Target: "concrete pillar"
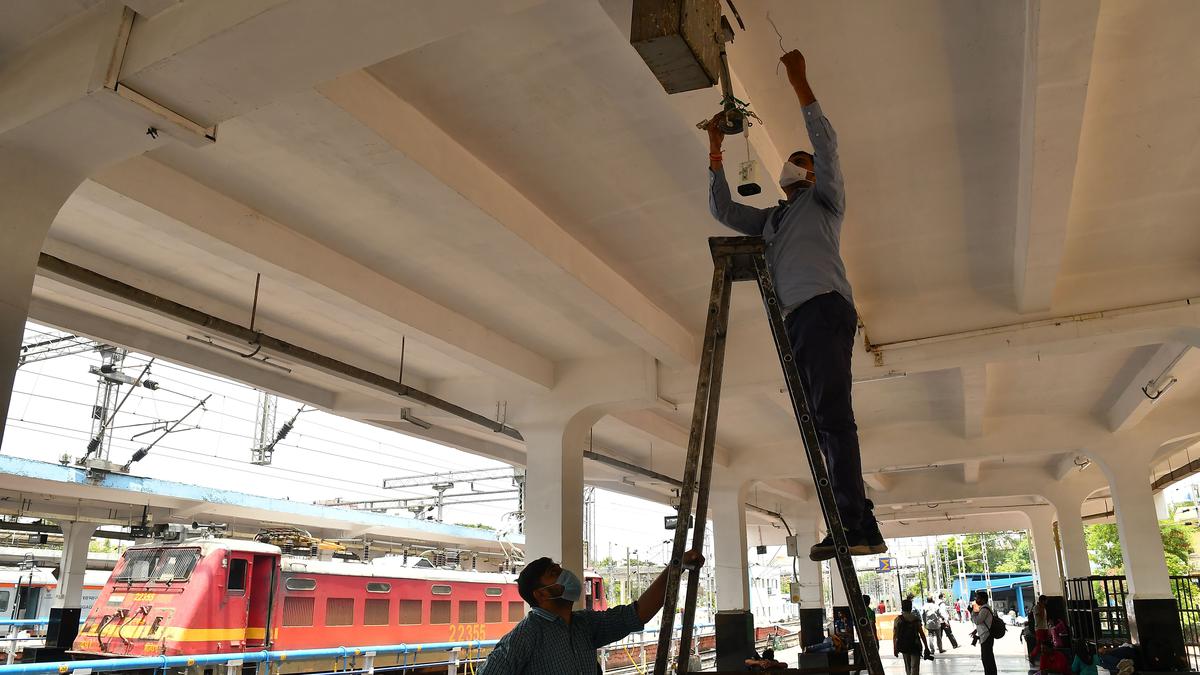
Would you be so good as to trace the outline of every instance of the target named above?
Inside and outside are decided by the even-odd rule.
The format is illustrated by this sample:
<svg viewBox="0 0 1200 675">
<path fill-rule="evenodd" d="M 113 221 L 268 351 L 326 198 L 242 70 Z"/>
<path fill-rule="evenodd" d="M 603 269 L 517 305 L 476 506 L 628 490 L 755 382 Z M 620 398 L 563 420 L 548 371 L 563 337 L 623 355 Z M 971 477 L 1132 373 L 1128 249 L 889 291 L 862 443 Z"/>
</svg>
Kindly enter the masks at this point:
<svg viewBox="0 0 1200 675">
<path fill-rule="evenodd" d="M 1187 669 L 1187 660 L 1177 603 L 1172 592 L 1150 480 L 1150 454 L 1126 448 L 1106 453 L 1101 462 L 1110 483 L 1129 593 L 1126 603 L 1131 638 L 1141 647 L 1147 671 Z"/>
<path fill-rule="evenodd" d="M 1064 573 L 1067 578 L 1085 577 L 1091 574 L 1090 560 L 1087 551 L 1082 518 L 1080 514 L 1080 503 L 1070 501 L 1066 503 L 1055 502 L 1058 519 L 1059 536 L 1063 559 Z"/>
<path fill-rule="evenodd" d="M 6 147 L 0 143 L 0 354 L 7 355 L 0 360 L 0 442 L 2 442 L 16 369 L 16 359 L 23 337 L 38 258 L 47 232 L 65 201 L 86 176 L 77 168 L 68 168 L 30 153 Z"/>
<path fill-rule="evenodd" d="M 713 485 L 710 497 L 710 504 L 713 524 L 714 566 L 716 589 L 716 604 L 718 611 L 750 610 L 750 598 L 748 568 L 748 549 L 745 506 L 747 486 L 744 482 L 741 486 L 723 486 Z"/>
<path fill-rule="evenodd" d="M 1165 490 L 1154 493 L 1153 496 L 1156 514 L 1159 520 L 1169 520 L 1171 516 Z"/>
<path fill-rule="evenodd" d="M 558 423 L 551 422 L 521 429 L 527 445 L 527 462 L 525 482 L 525 560 L 530 561 L 546 555 L 582 577 L 584 572 L 583 548 L 583 452 L 587 427 L 568 419 Z"/>
<path fill-rule="evenodd" d="M 1037 593 L 1052 596 L 1061 596 L 1063 592 L 1063 582 L 1060 569 L 1057 549 L 1054 542 L 1053 521 L 1053 513 L 1048 509 L 1028 512 L 1031 522 L 1030 533 L 1036 569 L 1035 585 Z"/>
<path fill-rule="evenodd" d="M 90 541 L 98 526 L 97 524 L 77 521 L 61 521 L 59 526 L 63 534 L 64 543 L 57 586 L 52 597 L 51 608 L 80 607 Z"/>
<path fill-rule="evenodd" d="M 800 623 L 801 645 L 806 646 L 821 642 L 825 636 L 825 610 L 824 605 L 822 564 L 809 559 L 808 552 L 820 539 L 820 523 L 818 518 L 811 517 L 799 520 L 795 534 L 797 543 L 797 553 L 796 566 L 799 588 L 793 592 L 794 600 L 798 603 Z"/>
</svg>

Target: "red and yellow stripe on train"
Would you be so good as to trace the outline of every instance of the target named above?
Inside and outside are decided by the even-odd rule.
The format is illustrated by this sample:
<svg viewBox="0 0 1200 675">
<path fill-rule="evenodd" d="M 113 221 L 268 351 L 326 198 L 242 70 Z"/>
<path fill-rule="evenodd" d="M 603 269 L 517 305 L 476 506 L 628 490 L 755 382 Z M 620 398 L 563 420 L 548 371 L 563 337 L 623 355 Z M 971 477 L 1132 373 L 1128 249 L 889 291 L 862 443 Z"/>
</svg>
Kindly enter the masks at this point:
<svg viewBox="0 0 1200 675">
<path fill-rule="evenodd" d="M 127 550 L 94 604 L 75 641 L 73 652 L 99 656 L 183 655 L 228 652 L 499 639 L 524 617 L 525 606 L 517 591 L 514 575 L 433 568 L 426 560 L 404 563 L 398 558 L 381 558 L 369 563 L 335 560 L 327 561 L 283 555 L 277 546 L 251 541 L 205 538 L 177 544 L 138 545 Z M 588 608 L 605 609 L 604 591 L 601 578 L 588 574 L 584 599 Z"/>
</svg>

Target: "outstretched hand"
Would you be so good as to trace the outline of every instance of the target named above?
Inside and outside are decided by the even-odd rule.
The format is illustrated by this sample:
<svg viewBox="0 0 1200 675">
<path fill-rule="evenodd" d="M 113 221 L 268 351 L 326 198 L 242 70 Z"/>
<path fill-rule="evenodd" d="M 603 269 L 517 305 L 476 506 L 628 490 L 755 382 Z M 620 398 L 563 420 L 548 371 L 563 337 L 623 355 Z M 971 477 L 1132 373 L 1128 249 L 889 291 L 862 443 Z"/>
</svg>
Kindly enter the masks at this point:
<svg viewBox="0 0 1200 675">
<path fill-rule="evenodd" d="M 710 152 L 716 153 L 720 153 L 725 135 L 720 129 L 720 125 L 724 120 L 725 112 L 722 111 L 709 120 L 705 128 L 707 129 L 710 145 Z"/>
</svg>

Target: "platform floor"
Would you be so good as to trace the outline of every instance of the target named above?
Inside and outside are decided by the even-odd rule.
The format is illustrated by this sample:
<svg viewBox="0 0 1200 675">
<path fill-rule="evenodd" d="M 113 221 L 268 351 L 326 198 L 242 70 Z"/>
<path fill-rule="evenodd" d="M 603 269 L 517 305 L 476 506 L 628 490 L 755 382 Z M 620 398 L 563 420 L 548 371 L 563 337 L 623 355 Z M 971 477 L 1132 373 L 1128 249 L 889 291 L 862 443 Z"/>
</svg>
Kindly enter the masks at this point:
<svg viewBox="0 0 1200 675">
<path fill-rule="evenodd" d="M 935 675 L 962 674 L 981 675 L 983 671 L 979 648 L 970 646 L 970 625 L 965 623 L 953 623 L 953 630 L 959 641 L 959 649 L 951 649 L 948 641 L 944 641 L 945 653 L 935 654 L 933 661 L 922 660 L 920 670 L 921 675 Z M 1010 675 L 1028 675 L 1037 670 L 1030 667 L 1025 657 L 1025 648 L 1019 637 L 1019 630 L 1011 626 L 1005 636 L 996 643 L 995 650 L 998 673 Z M 901 659 L 892 656 L 892 644 L 889 639 L 880 643 L 884 667 L 887 675 L 905 675 L 904 665 Z M 784 650 L 776 655 L 777 659 L 795 667 L 798 648 Z"/>
</svg>

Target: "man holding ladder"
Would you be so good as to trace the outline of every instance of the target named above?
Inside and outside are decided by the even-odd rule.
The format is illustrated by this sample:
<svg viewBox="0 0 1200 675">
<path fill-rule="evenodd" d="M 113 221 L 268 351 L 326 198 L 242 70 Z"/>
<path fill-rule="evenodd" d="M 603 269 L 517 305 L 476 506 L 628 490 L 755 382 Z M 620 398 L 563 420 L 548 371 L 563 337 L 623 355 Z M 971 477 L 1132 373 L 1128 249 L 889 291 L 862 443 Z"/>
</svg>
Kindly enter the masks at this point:
<svg viewBox="0 0 1200 675">
<path fill-rule="evenodd" d="M 840 254 L 840 234 L 845 211 L 845 197 L 834 132 L 808 83 L 804 56 L 796 49 L 780 57 L 800 104 L 814 153 L 796 150 L 781 167 L 780 184 L 787 198 L 774 207 L 761 209 L 733 202 L 724 172 L 721 151 L 724 135 L 717 126 L 723 112 L 708 123 L 710 146 L 710 211 L 719 222 L 742 234 L 762 237 L 766 245 L 766 259 L 780 298 L 791 349 L 812 408 L 851 555 L 878 554 L 887 550 L 863 485 L 859 442 L 851 401 L 851 358 L 857 321 L 851 289 Z M 832 536 L 827 536 L 809 551 L 812 560 L 826 560 L 836 556 Z"/>
</svg>

